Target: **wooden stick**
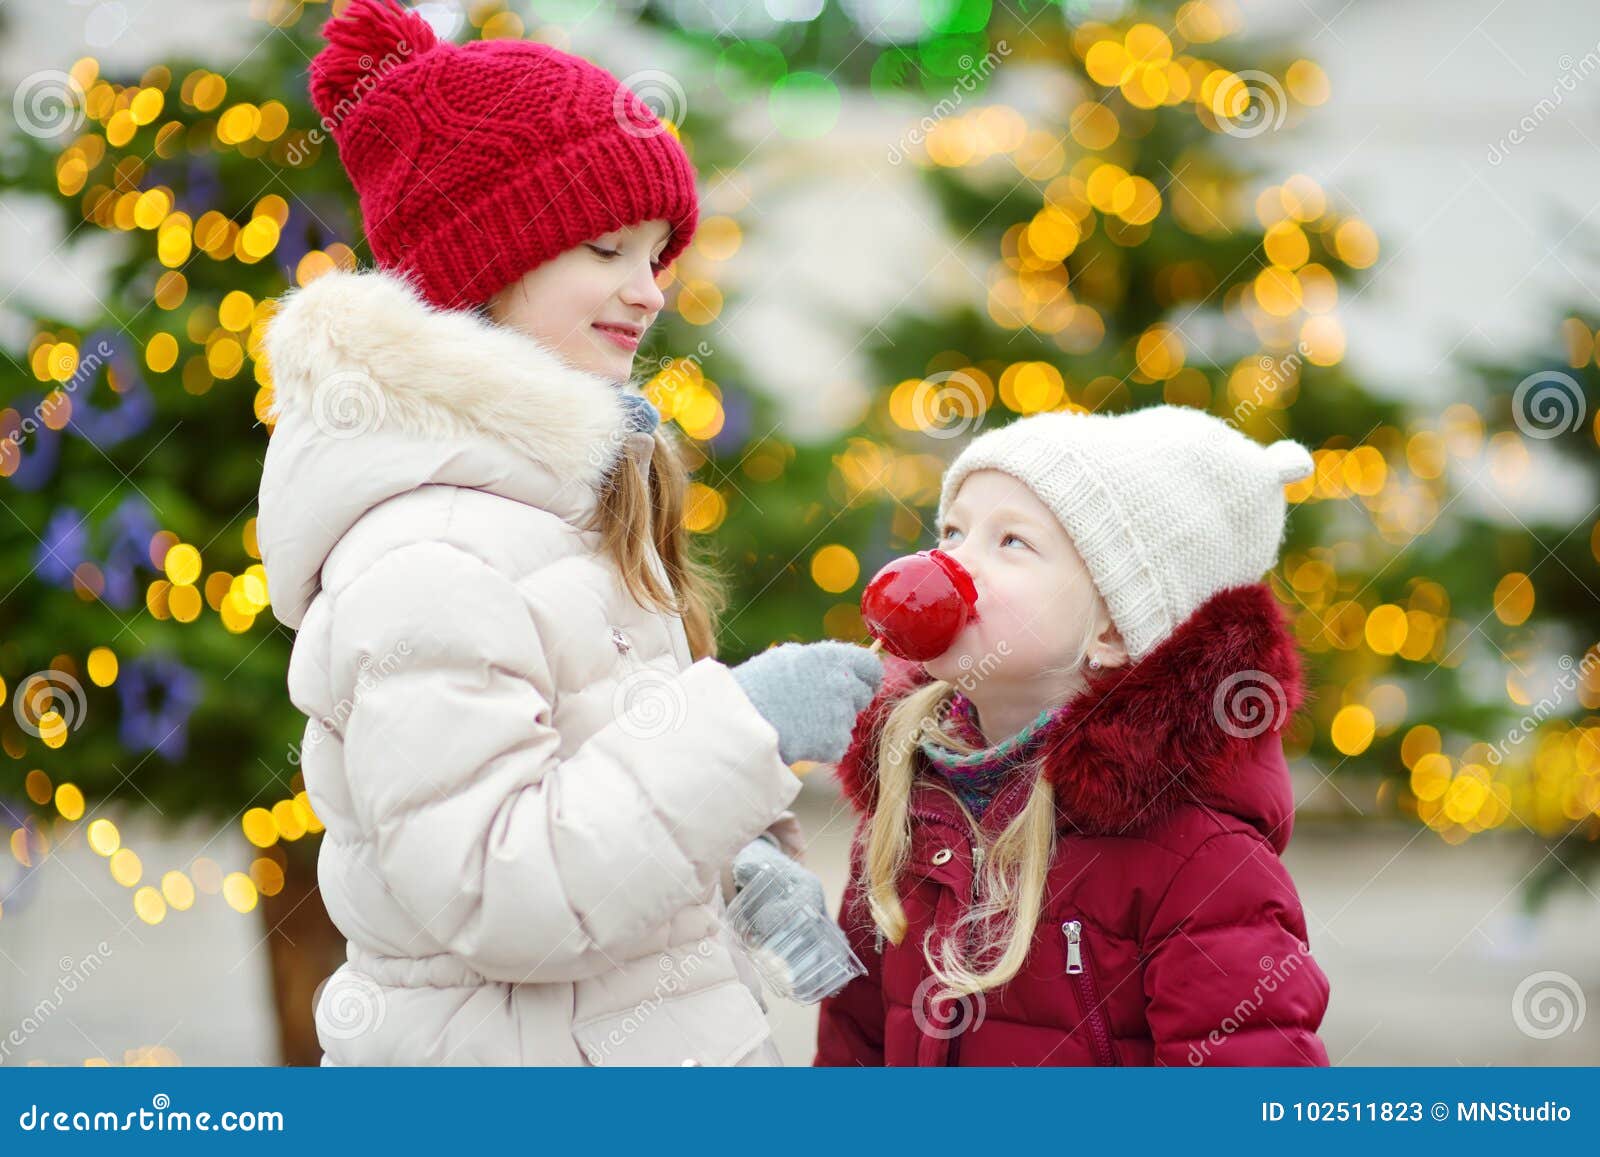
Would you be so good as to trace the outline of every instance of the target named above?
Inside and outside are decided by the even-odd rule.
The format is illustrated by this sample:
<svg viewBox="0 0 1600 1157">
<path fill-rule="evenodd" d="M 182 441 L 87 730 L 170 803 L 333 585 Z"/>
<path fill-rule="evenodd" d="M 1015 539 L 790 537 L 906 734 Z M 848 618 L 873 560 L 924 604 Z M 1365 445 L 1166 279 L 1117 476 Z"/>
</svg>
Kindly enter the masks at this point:
<svg viewBox="0 0 1600 1157">
<path fill-rule="evenodd" d="M 875 654 L 883 647 L 884 643 L 883 638 L 879 637 L 874 639 L 869 648 L 869 652 Z"/>
</svg>

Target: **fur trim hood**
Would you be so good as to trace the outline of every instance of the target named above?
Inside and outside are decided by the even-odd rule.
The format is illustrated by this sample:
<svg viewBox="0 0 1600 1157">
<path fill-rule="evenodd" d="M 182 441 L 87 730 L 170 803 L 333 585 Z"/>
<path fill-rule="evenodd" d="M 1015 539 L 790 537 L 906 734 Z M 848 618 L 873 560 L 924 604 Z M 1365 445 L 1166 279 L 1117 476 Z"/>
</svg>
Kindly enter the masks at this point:
<svg viewBox="0 0 1600 1157">
<path fill-rule="evenodd" d="M 1045 773 L 1055 790 L 1060 830 L 1093 834 L 1131 834 L 1165 818 L 1185 803 L 1199 803 L 1237 816 L 1252 825 L 1281 852 L 1288 842 L 1294 804 L 1278 732 L 1306 698 L 1300 657 L 1275 596 L 1265 582 L 1222 590 L 1204 603 L 1162 643 L 1134 665 L 1092 674 L 1086 687 L 1046 734 Z M 930 678 L 919 664 L 889 659 L 883 688 L 858 720 L 851 743 L 836 772 L 856 810 L 870 814 L 876 802 L 876 748 L 883 724 L 895 702 Z"/>
<path fill-rule="evenodd" d="M 275 424 L 263 466 L 257 536 L 273 580 L 273 612 L 286 624 L 296 628 L 317 588 L 322 563 L 351 525 L 377 504 L 426 484 L 440 484 L 486 490 L 547 509 L 575 525 L 593 511 L 599 484 L 623 456 L 648 457 L 651 436 L 628 433 L 621 384 L 575 369 L 543 344 L 470 311 L 444 311 L 426 303 L 410 283 L 392 271 L 332 272 L 283 297 L 264 338 L 275 399 L 268 414 Z"/>
</svg>

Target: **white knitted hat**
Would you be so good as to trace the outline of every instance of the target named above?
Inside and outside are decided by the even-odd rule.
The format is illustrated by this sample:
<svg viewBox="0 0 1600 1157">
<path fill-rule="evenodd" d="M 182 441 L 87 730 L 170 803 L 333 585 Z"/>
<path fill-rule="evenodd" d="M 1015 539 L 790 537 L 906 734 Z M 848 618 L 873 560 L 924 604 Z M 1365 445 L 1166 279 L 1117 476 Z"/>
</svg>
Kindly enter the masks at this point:
<svg viewBox="0 0 1600 1157">
<path fill-rule="evenodd" d="M 1023 481 L 1059 519 L 1085 562 L 1134 661 L 1155 648 L 1213 594 L 1233 586 L 1255 582 L 1276 563 L 1285 530 L 1285 486 L 1314 472 L 1311 454 L 1297 442 L 1285 440 L 1264 446 L 1215 417 L 1190 407 L 1160 405 L 1116 416 L 1056 411 L 1028 417 L 976 437 L 944 475 L 939 510 L 941 523 L 962 481 L 974 471 L 995 468 Z"/>
</svg>

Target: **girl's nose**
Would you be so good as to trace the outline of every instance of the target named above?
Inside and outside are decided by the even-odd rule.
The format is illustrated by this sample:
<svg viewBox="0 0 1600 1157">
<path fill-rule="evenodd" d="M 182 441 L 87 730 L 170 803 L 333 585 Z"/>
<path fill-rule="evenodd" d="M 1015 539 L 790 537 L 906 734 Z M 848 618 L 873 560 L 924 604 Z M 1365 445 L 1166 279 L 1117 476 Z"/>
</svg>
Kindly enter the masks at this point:
<svg viewBox="0 0 1600 1157">
<path fill-rule="evenodd" d="M 645 310 L 653 316 L 664 308 L 665 297 L 657 282 L 650 263 L 646 261 L 638 264 L 633 268 L 621 291 L 621 299 L 627 305 Z"/>
</svg>

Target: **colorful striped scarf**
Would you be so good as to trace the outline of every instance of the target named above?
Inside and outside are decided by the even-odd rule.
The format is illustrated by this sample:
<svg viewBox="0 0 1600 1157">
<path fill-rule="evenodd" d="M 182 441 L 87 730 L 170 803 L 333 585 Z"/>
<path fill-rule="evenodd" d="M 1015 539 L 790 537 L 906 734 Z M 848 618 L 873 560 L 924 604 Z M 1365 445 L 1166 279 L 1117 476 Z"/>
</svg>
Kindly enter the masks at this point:
<svg viewBox="0 0 1600 1157">
<path fill-rule="evenodd" d="M 1043 710 L 1034 720 L 1015 735 L 990 747 L 977 724 L 973 704 L 957 691 L 950 699 L 945 729 L 977 750 L 970 754 L 957 753 L 924 738 L 919 745 L 930 769 L 946 782 L 976 818 L 982 815 L 1013 771 L 1033 759 L 1046 738 L 1049 724 L 1066 709 L 1066 705 Z"/>
</svg>

